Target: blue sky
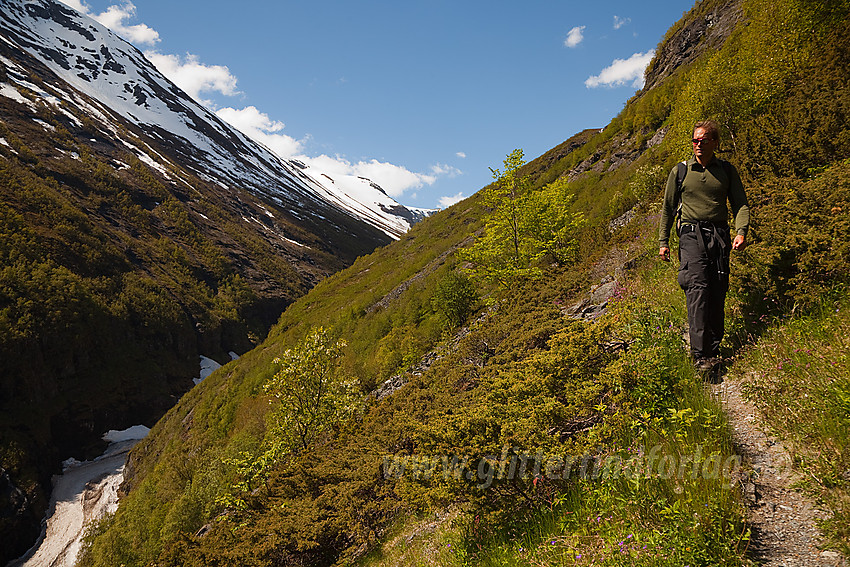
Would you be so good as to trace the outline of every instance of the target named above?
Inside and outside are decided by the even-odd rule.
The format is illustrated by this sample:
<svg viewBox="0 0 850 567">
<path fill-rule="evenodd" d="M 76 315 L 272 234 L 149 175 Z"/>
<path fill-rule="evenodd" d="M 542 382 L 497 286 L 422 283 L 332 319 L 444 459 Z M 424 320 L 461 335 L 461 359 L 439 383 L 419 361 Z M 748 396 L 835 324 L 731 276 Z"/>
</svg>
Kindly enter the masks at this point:
<svg viewBox="0 0 850 567">
<path fill-rule="evenodd" d="M 464 0 L 381 1 L 309 0 L 292 1 L 154 0 L 62 0 L 115 30 L 146 54 L 167 76 L 219 115 L 284 156 L 304 158 L 319 169 L 368 176 L 404 205 L 433 208 L 470 195 L 491 181 L 490 167 L 501 168 L 505 155 L 520 147 L 529 161 L 585 128 L 605 127 L 641 85 L 642 71 L 667 29 L 694 5 L 694 0 L 606 1 L 587 2 L 530 0 L 523 2 Z"/>
</svg>

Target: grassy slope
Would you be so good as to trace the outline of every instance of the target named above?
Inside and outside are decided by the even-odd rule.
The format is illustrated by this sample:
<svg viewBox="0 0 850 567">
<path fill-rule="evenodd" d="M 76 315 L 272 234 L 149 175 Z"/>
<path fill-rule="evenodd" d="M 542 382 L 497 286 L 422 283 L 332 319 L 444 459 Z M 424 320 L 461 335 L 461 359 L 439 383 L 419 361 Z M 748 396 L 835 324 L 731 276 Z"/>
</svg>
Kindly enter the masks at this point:
<svg viewBox="0 0 850 567">
<path fill-rule="evenodd" d="M 246 496 L 246 508 L 226 510 L 214 500 L 229 491 L 234 479 L 233 456 L 259 452 L 268 404 L 259 386 L 273 373 L 272 360 L 314 325 L 325 325 L 351 344 L 340 367 L 368 390 L 442 340 L 442 327 L 429 301 L 438 280 L 453 260 L 410 286 L 382 310 L 369 307 L 481 226 L 475 197 L 421 224 L 400 242 L 380 250 L 324 282 L 286 312 L 266 343 L 208 379 L 175 407 L 133 456 L 132 491 L 115 517 L 99 526 L 99 536 L 84 564 L 208 564 L 214 556 L 222 564 L 343 564 L 357 557 L 368 564 L 416 563 L 395 541 L 418 541 L 423 563 L 438 557 L 440 564 L 582 564 L 741 564 L 747 538 L 738 503 L 722 475 L 705 474 L 599 482 L 592 479 L 512 479 L 480 491 L 477 481 L 410 474 L 385 479 L 381 470 L 383 456 L 470 455 L 477 466 L 484 455 L 500 455 L 506 446 L 547 455 L 590 455 L 627 459 L 658 445 L 672 460 L 701 451 L 703 466 L 714 453 L 725 463 L 732 452 L 721 414 L 703 394 L 687 361 L 681 337 L 684 317 L 672 267 L 654 263 L 653 201 L 665 170 L 682 154 L 692 119 L 710 114 L 730 125 L 732 154 L 747 179 L 754 212 L 752 248 L 735 259 L 736 287 L 730 305 L 730 349 L 758 340 L 771 321 L 781 327 L 787 312 L 814 309 L 831 289 L 845 285 L 848 257 L 838 242 L 847 242 L 846 165 L 836 161 L 850 150 L 846 128 L 847 70 L 840 67 L 848 47 L 846 1 L 824 8 L 791 1 L 746 3 L 750 25 L 736 34 L 721 52 L 711 53 L 630 104 L 610 126 L 567 154 L 528 165 L 542 185 L 594 155 L 611 155 L 613 141 L 637 142 L 666 122 L 673 126 L 664 145 L 645 152 L 634 164 L 606 173 L 589 172 L 572 183 L 576 205 L 590 220 L 582 239 L 582 262 L 571 269 L 551 269 L 539 280 L 509 292 L 440 360 L 385 402 L 370 404 L 358 420 L 340 425 L 300 458 L 282 463 Z M 560 311 L 603 270 L 616 247 L 635 260 L 610 313 L 594 325 L 571 322 Z M 612 238 L 606 235 L 607 221 L 640 201 L 639 218 Z M 843 381 L 833 396 L 838 420 L 845 419 Z M 824 444 L 846 452 L 844 441 L 830 433 Z M 779 225 L 790 217 L 797 223 L 789 236 Z M 606 347 L 620 341 L 632 343 L 626 353 Z M 203 536 L 194 533 L 216 516 Z M 450 521 L 429 521 L 445 511 Z"/>
</svg>

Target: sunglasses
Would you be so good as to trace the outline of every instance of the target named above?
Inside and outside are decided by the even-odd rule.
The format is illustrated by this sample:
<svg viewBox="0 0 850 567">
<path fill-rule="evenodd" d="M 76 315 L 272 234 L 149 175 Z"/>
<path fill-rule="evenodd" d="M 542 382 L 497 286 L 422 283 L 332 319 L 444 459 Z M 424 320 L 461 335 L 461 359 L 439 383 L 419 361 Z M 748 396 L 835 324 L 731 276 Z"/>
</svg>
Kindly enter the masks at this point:
<svg viewBox="0 0 850 567">
<path fill-rule="evenodd" d="M 704 142 L 715 141 L 715 139 L 713 138 L 696 138 L 692 139 L 692 144 L 696 145 L 700 144 Z"/>
</svg>

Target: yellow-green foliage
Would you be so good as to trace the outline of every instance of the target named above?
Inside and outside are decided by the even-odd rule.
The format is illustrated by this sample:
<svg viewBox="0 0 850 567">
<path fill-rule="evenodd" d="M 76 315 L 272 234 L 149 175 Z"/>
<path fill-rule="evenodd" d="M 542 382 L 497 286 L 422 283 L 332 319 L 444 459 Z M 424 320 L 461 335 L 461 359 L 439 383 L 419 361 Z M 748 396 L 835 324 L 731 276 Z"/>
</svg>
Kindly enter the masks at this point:
<svg viewBox="0 0 850 567">
<path fill-rule="evenodd" d="M 456 270 L 451 270 L 438 282 L 432 298 L 432 304 L 435 310 L 442 314 L 452 329 L 464 323 L 474 310 L 479 297 L 474 285 L 465 274 Z"/>
<path fill-rule="evenodd" d="M 483 191 L 483 203 L 490 210 L 485 218 L 484 233 L 476 239 L 475 244 L 461 251 L 460 258 L 472 264 L 471 273 L 486 284 L 496 283 L 504 287 L 510 287 L 520 279 L 541 277 L 541 269 L 539 264 L 545 256 L 564 264 L 574 260 L 577 247 L 576 234 L 583 221 L 582 214 L 570 211 L 572 196 L 565 180 L 558 180 L 539 190 L 532 190 L 532 178 L 522 170 L 525 163 L 522 150 L 516 149 L 504 159 L 504 171 L 492 170 L 496 182 Z"/>
<path fill-rule="evenodd" d="M 788 96 L 788 90 L 796 84 L 810 81 L 813 75 L 831 74 L 830 67 L 841 64 L 825 52 L 835 52 L 838 37 L 835 32 L 845 27 L 849 3 L 845 0 L 830 2 L 805 2 L 798 0 L 748 0 L 743 4 L 747 26 L 738 28 L 722 49 L 710 53 L 689 70 L 686 79 L 677 93 L 670 117 L 671 130 L 668 136 L 679 155 L 687 155 L 694 122 L 708 118 L 716 119 L 724 128 L 728 147 L 734 154 L 734 158 L 754 163 L 764 160 L 774 162 L 777 156 L 746 156 L 753 151 L 749 144 L 741 146 L 739 136 L 765 136 L 773 133 L 751 131 L 747 124 L 758 117 L 773 117 L 773 121 L 786 128 L 783 134 L 794 137 L 806 134 L 787 130 L 789 117 L 774 111 Z M 838 117 L 829 115 L 830 110 L 823 109 L 821 124 L 826 128 Z"/>
<path fill-rule="evenodd" d="M 325 329 L 320 327 L 310 331 L 303 341 L 274 360 L 277 370 L 273 377 L 264 385 L 264 391 L 274 397 L 280 405 L 271 414 L 272 427 L 270 433 L 288 452 L 304 450 L 324 431 L 334 423 L 348 418 L 356 408 L 355 383 L 337 374 L 338 359 L 346 345 L 344 341 L 333 340 Z"/>
</svg>

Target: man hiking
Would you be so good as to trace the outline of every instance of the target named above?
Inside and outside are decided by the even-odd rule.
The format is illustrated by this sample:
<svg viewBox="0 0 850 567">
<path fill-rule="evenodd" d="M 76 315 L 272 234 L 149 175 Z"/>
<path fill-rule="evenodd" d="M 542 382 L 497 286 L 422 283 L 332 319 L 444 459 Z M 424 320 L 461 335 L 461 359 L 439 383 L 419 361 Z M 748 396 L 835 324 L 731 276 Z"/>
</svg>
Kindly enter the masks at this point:
<svg viewBox="0 0 850 567">
<path fill-rule="evenodd" d="M 746 237 L 749 221 L 749 211 L 746 195 L 738 173 L 733 165 L 714 156 L 720 144 L 718 126 L 713 120 L 696 123 L 693 134 L 693 158 L 674 167 L 668 177 L 661 213 L 659 236 L 659 256 L 666 261 L 670 260 L 669 238 L 671 226 L 676 222 L 679 239 L 679 263 L 678 282 L 686 296 L 691 354 L 697 367 L 703 371 L 710 371 L 719 361 L 720 345 L 724 332 L 724 303 L 729 284 L 729 249 L 742 250 L 746 245 Z M 735 234 L 734 241 L 730 241 L 728 200 L 734 218 Z"/>
</svg>

